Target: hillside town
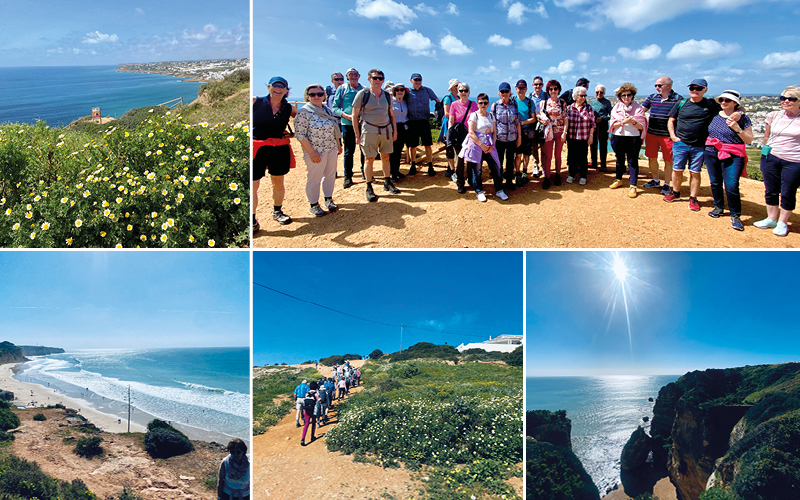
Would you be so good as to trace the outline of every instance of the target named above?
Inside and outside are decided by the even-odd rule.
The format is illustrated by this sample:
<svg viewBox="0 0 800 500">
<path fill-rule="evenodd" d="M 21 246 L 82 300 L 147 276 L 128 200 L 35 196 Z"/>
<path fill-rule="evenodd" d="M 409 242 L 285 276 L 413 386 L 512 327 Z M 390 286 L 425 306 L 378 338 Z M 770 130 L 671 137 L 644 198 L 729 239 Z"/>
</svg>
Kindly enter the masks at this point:
<svg viewBox="0 0 800 500">
<path fill-rule="evenodd" d="M 186 78 L 192 81 L 208 82 L 221 80 L 227 75 L 237 70 L 250 68 L 250 58 L 240 59 L 205 60 L 195 61 L 171 61 L 144 63 L 120 64 L 117 69 L 122 72 L 154 73 Z"/>
</svg>

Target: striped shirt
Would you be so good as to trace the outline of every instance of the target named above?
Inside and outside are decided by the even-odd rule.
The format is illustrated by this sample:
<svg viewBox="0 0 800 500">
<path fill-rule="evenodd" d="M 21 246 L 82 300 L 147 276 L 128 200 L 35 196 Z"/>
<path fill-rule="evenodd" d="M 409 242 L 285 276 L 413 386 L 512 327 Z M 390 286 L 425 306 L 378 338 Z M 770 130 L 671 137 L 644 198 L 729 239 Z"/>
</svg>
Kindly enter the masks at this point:
<svg viewBox="0 0 800 500">
<path fill-rule="evenodd" d="M 641 105 L 646 109 L 650 109 L 647 133 L 657 136 L 666 137 L 670 137 L 667 126 L 669 113 L 676 103 L 681 101 L 684 97 L 671 90 L 669 96 L 665 99 L 658 93 L 650 94 Z"/>
</svg>

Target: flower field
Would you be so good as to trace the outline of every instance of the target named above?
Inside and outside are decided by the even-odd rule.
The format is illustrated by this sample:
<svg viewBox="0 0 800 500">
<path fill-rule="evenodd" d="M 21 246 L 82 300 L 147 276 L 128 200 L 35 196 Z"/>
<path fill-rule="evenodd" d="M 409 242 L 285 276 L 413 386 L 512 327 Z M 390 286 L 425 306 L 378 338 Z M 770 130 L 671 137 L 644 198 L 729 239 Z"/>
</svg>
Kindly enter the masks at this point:
<svg viewBox="0 0 800 500">
<path fill-rule="evenodd" d="M 521 475 L 522 449 L 522 376 L 520 368 L 503 365 L 467 363 L 453 366 L 442 363 L 412 362 L 391 363 L 371 362 L 363 370 L 366 390 L 352 397 L 341 406 L 339 424 L 326 433 L 326 445 L 329 450 L 353 454 L 362 459 L 371 457 L 385 466 L 396 466 L 400 461 L 409 469 L 424 470 L 427 487 L 421 494 L 426 498 L 444 499 L 455 498 L 519 498 L 507 479 Z"/>
<path fill-rule="evenodd" d="M 29 247 L 62 248 L 78 247 L 143 248 L 201 248 L 249 246 L 249 127 L 247 121 L 230 125 L 186 124 L 179 114 L 155 112 L 132 128 L 111 126 L 101 134 L 49 128 L 42 123 L 36 125 L 8 124 L 0 126 L 0 247 Z"/>
</svg>

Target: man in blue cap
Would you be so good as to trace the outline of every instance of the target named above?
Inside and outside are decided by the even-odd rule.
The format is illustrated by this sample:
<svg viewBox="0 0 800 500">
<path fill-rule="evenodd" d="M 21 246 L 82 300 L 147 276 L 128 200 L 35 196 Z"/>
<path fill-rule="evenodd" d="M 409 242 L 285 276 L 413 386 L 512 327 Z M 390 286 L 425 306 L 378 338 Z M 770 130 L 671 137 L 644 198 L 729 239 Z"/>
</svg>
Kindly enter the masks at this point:
<svg viewBox="0 0 800 500">
<path fill-rule="evenodd" d="M 438 97 L 431 89 L 422 85 L 422 76 L 418 73 L 413 73 L 410 80 L 413 85 L 408 90 L 408 141 L 412 162 L 408 175 L 414 175 L 416 171 L 416 148 L 421 141 L 425 148 L 428 167 L 428 175 L 432 177 L 435 173 L 432 162 L 432 139 L 429 119 L 430 115 L 430 108 L 429 101 L 439 102 Z"/>
</svg>

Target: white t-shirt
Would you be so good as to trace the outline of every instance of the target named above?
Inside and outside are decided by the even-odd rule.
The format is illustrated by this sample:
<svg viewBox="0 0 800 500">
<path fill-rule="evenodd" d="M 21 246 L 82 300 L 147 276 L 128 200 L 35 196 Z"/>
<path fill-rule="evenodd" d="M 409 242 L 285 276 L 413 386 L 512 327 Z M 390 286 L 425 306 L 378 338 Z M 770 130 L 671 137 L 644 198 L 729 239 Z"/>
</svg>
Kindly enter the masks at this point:
<svg viewBox="0 0 800 500">
<path fill-rule="evenodd" d="M 770 125 L 770 136 L 767 144 L 772 147 L 771 154 L 786 161 L 795 162 L 800 162 L 800 115 L 793 118 L 788 117 L 783 110 L 768 114 L 766 120 L 766 124 Z"/>
<path fill-rule="evenodd" d="M 468 120 L 476 124 L 475 131 L 487 134 L 491 134 L 493 131 L 493 125 L 494 119 L 493 115 L 489 113 L 485 116 L 481 116 L 478 112 L 474 112 L 469 116 Z"/>
</svg>

